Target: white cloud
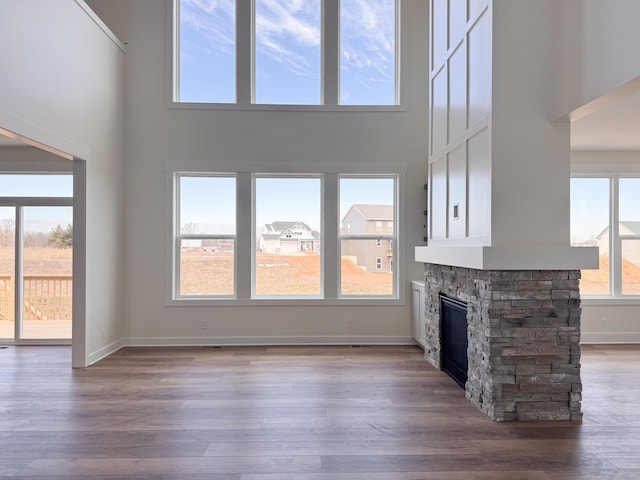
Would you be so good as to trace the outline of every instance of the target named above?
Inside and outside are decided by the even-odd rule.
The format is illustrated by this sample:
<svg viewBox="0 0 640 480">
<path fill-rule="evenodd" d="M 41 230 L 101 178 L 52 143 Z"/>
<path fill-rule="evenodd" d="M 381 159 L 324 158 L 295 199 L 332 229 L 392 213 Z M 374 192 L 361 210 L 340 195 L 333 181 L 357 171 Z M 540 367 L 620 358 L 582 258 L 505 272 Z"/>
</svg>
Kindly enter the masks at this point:
<svg viewBox="0 0 640 480">
<path fill-rule="evenodd" d="M 256 0 L 256 41 L 258 51 L 266 55 L 273 60 L 283 65 L 292 72 L 298 75 L 315 76 L 319 73 L 304 55 L 304 50 L 309 47 L 316 49 L 320 47 L 320 18 L 321 12 L 319 0 Z"/>
</svg>

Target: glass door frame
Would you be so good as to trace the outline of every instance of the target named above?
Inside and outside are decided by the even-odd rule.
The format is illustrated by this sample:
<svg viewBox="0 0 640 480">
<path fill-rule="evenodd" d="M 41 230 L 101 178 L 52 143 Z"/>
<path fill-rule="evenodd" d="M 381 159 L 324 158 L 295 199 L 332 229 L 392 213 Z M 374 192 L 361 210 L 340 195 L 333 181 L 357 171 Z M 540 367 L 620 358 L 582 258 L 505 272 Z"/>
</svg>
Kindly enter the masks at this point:
<svg viewBox="0 0 640 480">
<path fill-rule="evenodd" d="M 33 339 L 23 338 L 24 310 L 23 306 L 24 298 L 24 268 L 23 264 L 24 234 L 24 207 L 74 207 L 73 197 L 0 197 L 0 207 L 15 207 L 14 263 L 14 275 L 15 281 L 14 296 L 14 340 L 7 339 L 9 344 L 22 345 L 26 344 L 33 345 L 37 344 L 56 345 L 70 345 L 72 338 L 58 339 L 51 339 L 43 338 Z"/>
</svg>

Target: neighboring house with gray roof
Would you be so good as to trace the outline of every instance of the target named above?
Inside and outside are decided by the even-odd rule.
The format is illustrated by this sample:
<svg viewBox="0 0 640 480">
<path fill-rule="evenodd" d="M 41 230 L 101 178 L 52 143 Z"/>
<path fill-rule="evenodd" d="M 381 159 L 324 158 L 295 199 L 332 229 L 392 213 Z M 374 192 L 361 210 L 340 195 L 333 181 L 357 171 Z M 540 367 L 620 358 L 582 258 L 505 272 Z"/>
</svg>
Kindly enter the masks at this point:
<svg viewBox="0 0 640 480">
<path fill-rule="evenodd" d="M 259 251 L 267 253 L 288 254 L 294 254 L 304 252 L 312 252 L 319 253 L 320 249 L 320 233 L 312 229 L 306 223 L 298 221 L 291 222 L 277 221 L 272 223 L 264 225 L 259 238 Z"/>
<path fill-rule="evenodd" d="M 624 259 L 640 266 L 640 221 L 621 221 L 618 223 L 619 227 L 619 234 L 623 242 L 623 246 L 622 250 Z M 599 248 L 599 254 L 605 256 L 609 256 L 609 248 L 610 240 L 609 227 L 606 227 L 596 238 L 597 245 Z M 636 237 L 636 240 L 624 242 L 625 237 Z"/>
<path fill-rule="evenodd" d="M 371 236 L 372 240 L 349 239 L 342 242 L 342 255 L 351 258 L 359 267 L 368 272 L 391 272 L 393 268 L 393 249 L 392 240 L 386 239 L 375 239 L 376 236 L 392 235 L 394 231 L 394 210 L 392 205 L 353 204 L 346 213 L 341 222 L 341 235 L 364 235 Z"/>
</svg>

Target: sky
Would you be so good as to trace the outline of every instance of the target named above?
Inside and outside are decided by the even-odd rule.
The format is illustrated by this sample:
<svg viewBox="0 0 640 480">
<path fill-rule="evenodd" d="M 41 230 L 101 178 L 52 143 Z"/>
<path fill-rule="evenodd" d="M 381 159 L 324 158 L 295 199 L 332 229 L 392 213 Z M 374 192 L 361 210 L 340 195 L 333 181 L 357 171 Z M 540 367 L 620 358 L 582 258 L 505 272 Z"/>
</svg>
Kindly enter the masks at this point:
<svg viewBox="0 0 640 480">
<path fill-rule="evenodd" d="M 72 175 L 26 175 L 0 174 L 0 190 L 2 196 L 11 197 L 9 196 L 21 197 L 34 196 L 73 197 L 73 182 Z M 72 207 L 24 207 L 24 231 L 48 233 L 57 225 L 66 226 L 72 223 Z M 0 207 L 0 229 L 9 221 L 15 221 L 15 207 Z"/>
<path fill-rule="evenodd" d="M 256 10 L 255 27 L 256 103 L 271 104 L 321 104 L 321 0 L 255 0 Z M 340 23 L 340 100 L 341 104 L 387 105 L 395 103 L 395 0 L 341 0 Z M 180 45 L 180 101 L 191 102 L 235 103 L 235 36 L 235 0 L 181 0 Z"/>
<path fill-rule="evenodd" d="M 609 200 L 610 192 L 608 178 L 572 178 L 571 183 L 571 243 L 579 243 L 595 239 L 609 224 Z M 640 221 L 640 211 L 638 207 L 640 203 L 640 178 L 622 178 L 619 182 L 619 215 L 620 221 Z"/>
<path fill-rule="evenodd" d="M 280 178 L 266 177 L 256 179 L 256 227 L 258 231 L 265 224 L 277 221 L 302 221 L 315 230 L 321 231 L 321 198 L 322 184 L 320 178 Z M 197 225 L 197 230 L 191 233 L 231 234 L 235 233 L 235 183 L 233 177 L 180 177 L 180 224 L 192 223 Z M 370 178 L 366 179 L 342 178 L 340 182 L 340 220 L 344 216 L 353 203 L 393 205 L 394 193 L 393 179 L 387 178 Z M 228 228 L 221 228 L 224 224 Z"/>
</svg>

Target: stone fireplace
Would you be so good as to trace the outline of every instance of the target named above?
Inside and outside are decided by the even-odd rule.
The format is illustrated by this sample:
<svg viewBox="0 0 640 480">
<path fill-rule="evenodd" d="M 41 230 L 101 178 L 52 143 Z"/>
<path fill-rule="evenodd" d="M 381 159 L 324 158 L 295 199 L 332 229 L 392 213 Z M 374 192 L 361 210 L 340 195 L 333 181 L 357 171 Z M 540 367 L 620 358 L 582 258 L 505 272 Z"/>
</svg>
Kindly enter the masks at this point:
<svg viewBox="0 0 640 480">
<path fill-rule="evenodd" d="M 425 263 L 426 338 L 425 358 L 437 368 L 441 368 L 441 294 L 467 303 L 468 339 L 468 379 L 465 385 L 466 398 L 491 418 L 498 421 L 521 420 L 581 420 L 580 323 L 579 270 L 489 270 Z"/>
</svg>

